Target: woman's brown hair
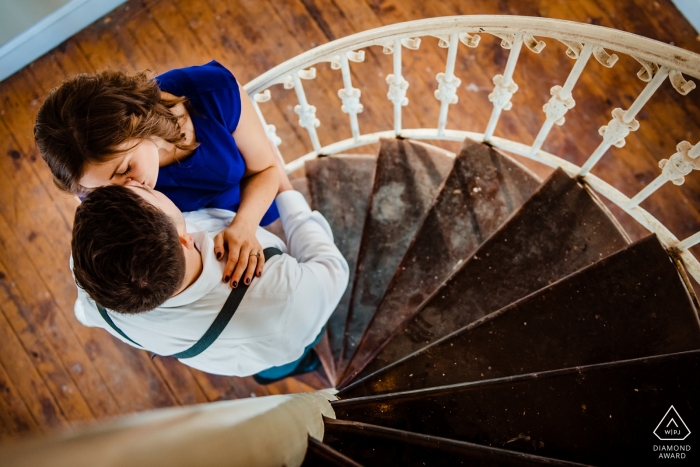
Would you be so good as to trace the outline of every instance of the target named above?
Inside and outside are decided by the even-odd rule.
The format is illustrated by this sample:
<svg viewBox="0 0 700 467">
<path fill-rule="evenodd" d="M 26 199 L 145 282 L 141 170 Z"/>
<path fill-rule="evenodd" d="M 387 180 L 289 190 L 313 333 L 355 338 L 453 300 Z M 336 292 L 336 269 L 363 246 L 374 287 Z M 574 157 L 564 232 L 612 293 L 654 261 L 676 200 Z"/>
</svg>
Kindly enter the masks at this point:
<svg viewBox="0 0 700 467">
<path fill-rule="evenodd" d="M 156 82 L 148 78 L 145 71 L 131 75 L 117 71 L 108 70 L 93 75 L 82 74 L 72 77 L 50 92 L 38 112 L 34 132 L 35 139 L 42 156 L 49 166 L 56 184 L 60 189 L 77 195 L 85 191 L 77 182 L 82 177 L 86 164 L 106 162 L 112 157 L 122 152 L 117 149 L 125 141 L 157 136 L 184 150 L 193 150 L 198 144 L 184 144 L 185 137 L 178 123 L 179 116 L 173 114 L 171 109 L 181 103 L 188 105 L 186 98 L 164 99 Z"/>
</svg>

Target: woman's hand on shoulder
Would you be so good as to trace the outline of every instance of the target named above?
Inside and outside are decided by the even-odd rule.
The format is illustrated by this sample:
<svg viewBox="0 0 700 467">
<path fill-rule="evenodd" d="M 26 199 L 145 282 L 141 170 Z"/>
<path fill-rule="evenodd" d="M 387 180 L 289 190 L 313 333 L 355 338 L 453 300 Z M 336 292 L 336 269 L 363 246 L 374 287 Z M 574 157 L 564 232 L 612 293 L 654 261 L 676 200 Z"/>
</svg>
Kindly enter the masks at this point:
<svg viewBox="0 0 700 467">
<path fill-rule="evenodd" d="M 214 250 L 218 260 L 226 260 L 222 281 L 236 288 L 241 282 L 249 286 L 254 276 L 261 276 L 265 260 L 263 249 L 256 237 L 257 224 L 249 226 L 243 223 L 236 223 L 235 218 L 233 223 L 214 238 Z"/>
</svg>

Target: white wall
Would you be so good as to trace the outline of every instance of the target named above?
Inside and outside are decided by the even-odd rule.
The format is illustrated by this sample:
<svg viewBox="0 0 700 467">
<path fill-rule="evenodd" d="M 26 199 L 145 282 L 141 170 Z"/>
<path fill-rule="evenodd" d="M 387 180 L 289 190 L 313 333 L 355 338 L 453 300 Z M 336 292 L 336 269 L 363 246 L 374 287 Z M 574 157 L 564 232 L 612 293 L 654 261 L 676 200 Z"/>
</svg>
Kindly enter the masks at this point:
<svg viewBox="0 0 700 467">
<path fill-rule="evenodd" d="M 6 78 L 41 56 L 90 24 L 115 8 L 127 0 L 0 0 L 0 81 Z"/>
<path fill-rule="evenodd" d="M 672 0 L 673 2 L 680 11 L 688 20 L 692 25 L 695 28 L 696 32 L 700 32 L 700 0 Z"/>
<path fill-rule="evenodd" d="M 0 47 L 11 39 L 28 29 L 35 24 L 68 3 L 71 0 L 0 0 Z"/>
</svg>

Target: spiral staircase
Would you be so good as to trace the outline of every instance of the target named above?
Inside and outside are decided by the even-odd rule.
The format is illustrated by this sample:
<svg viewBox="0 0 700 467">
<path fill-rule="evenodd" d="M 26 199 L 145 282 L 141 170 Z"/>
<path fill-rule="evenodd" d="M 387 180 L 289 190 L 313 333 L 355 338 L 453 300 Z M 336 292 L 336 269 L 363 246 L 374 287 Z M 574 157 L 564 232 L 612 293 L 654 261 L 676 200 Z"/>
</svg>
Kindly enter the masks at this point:
<svg viewBox="0 0 700 467">
<path fill-rule="evenodd" d="M 306 465 L 594 465 L 644 464 L 650 459 L 644 447 L 664 410 L 683 401 L 683 418 L 690 426 L 699 416 L 692 403 L 699 393 L 700 333 L 696 301 L 677 266 L 654 234 L 632 244 L 610 213 L 588 188 L 558 169 L 543 182 L 511 158 L 488 145 L 468 140 L 454 159 L 438 148 L 404 139 L 381 140 L 378 156 L 329 156 L 305 162 L 310 201 L 330 221 L 338 245 L 356 274 L 328 325 L 339 400 L 331 403 L 337 419 L 326 419 L 323 445 L 311 440 Z"/>
<path fill-rule="evenodd" d="M 281 85 L 296 95 L 299 126 L 307 132 L 312 149 L 286 165 L 310 203 L 328 219 L 337 245 L 355 273 L 328 324 L 328 339 L 318 348 L 334 397 L 272 396 L 255 400 L 219 402 L 196 410 L 207 425 L 207 454 L 219 459 L 209 465 L 304 465 L 304 466 L 408 465 L 538 466 L 540 465 L 645 465 L 669 458 L 660 446 L 672 446 L 670 454 L 690 462 L 696 457 L 691 434 L 700 425 L 700 323 L 697 302 L 688 275 L 700 280 L 700 265 L 690 249 L 700 241 L 700 233 L 681 240 L 640 204 L 667 182 L 682 184 L 685 176 L 700 168 L 700 145 L 682 141 L 660 164 L 661 171 L 641 192 L 629 198 L 604 177 L 604 170 L 591 171 L 641 126 L 635 117 L 664 81 L 685 96 L 696 86 L 683 75 L 700 78 L 700 55 L 634 35 L 595 26 L 539 18 L 482 16 L 436 18 L 382 27 L 322 45 L 274 68 L 245 85 L 270 139 L 280 146 L 275 127 L 265 122 L 263 103 L 272 98 L 270 87 Z M 541 149 L 552 128 L 575 106 L 572 89 L 591 58 L 609 69 L 626 53 L 643 66 L 637 76 L 647 84 L 628 109 L 612 109 L 612 119 L 596 136 L 602 141 L 582 166 Z M 561 41 L 574 63 L 565 82 L 551 88 L 551 98 L 544 103 L 544 124 L 531 144 L 494 136 L 501 113 L 510 109 L 518 86 L 512 78 L 521 50 L 539 54 L 546 45 L 543 39 Z M 484 133 L 447 128 L 460 80 L 454 74 L 458 47 L 478 47 L 482 35 L 495 35 L 509 52 L 503 73 L 493 77 L 492 108 Z M 448 52 L 434 95 L 441 108 L 436 128 L 402 128 L 402 112 L 409 83 L 402 75 L 402 50 L 418 50 L 421 40 L 436 38 Z M 364 60 L 364 48 L 378 46 L 392 56 L 393 72 L 386 77 L 394 129 L 362 134 L 358 116 L 363 110 L 360 89 L 353 87 L 351 63 Z M 154 437 L 144 429 L 120 450 L 121 464 L 141 466 L 168 456 L 169 465 L 187 465 L 198 451 L 192 435 L 201 428 L 187 417 L 192 413 L 170 411 L 173 425 L 185 427 L 173 435 Z M 317 128 L 323 129 L 301 80 L 314 80 L 314 64 L 341 71 L 343 88 L 338 92 L 352 137 L 322 147 Z M 92 447 L 93 437 L 117 437 L 153 420 L 131 421 L 112 429 L 42 445 L 43 459 L 30 462 L 36 445 L 17 452 L 8 465 L 50 465 L 80 439 Z M 607 207 L 613 204 L 650 234 L 633 243 Z M 264 416 L 249 417 L 232 433 L 218 422 L 230 412 L 259 405 Z M 658 430 L 663 420 L 683 423 L 687 432 L 684 439 L 664 439 Z M 544 181 L 522 164 L 522 158 L 555 169 Z M 462 142 L 457 154 L 420 140 Z M 374 144 L 379 145 L 375 155 L 342 154 Z M 287 400 L 264 406 L 263 399 Z M 225 450 L 231 454 L 226 464 L 220 462 Z"/>
<path fill-rule="evenodd" d="M 310 438 L 304 465 L 644 465 L 667 458 L 651 450 L 670 440 L 654 433 L 672 406 L 687 426 L 698 425 L 700 330 L 697 300 L 685 271 L 698 278 L 697 262 L 688 249 L 700 239 L 698 234 L 681 241 L 638 205 L 668 181 L 678 184 L 695 168 L 700 146 L 679 142 L 676 153 L 660 163 L 661 175 L 630 199 L 590 171 L 612 146 L 620 147 L 639 124 L 634 117 L 667 77 L 682 96 L 695 87 L 682 73 L 698 76 L 699 56 L 669 64 L 667 46 L 616 31 L 523 17 L 508 25 L 491 17 L 464 17 L 410 23 L 348 38 L 348 44 L 328 44 L 328 50 L 298 57 L 295 71 L 281 64 L 277 79 L 264 75 L 247 87 L 257 102 L 269 101 L 269 84 L 280 83 L 297 92 L 299 124 L 308 131 L 314 151 L 287 165 L 290 172 L 303 168 L 310 204 L 329 220 L 337 243 L 355 274 L 328 325 L 329 349 L 323 366 L 340 391 L 331 405 L 336 418 L 325 418 L 323 442 Z M 643 66 L 638 75 L 647 85 L 628 110 L 613 109 L 613 119 L 599 131 L 603 141 L 581 167 L 540 149 L 549 132 L 575 104 L 571 91 L 590 57 L 611 68 L 619 58 L 614 52 L 631 54 Z M 565 43 L 575 63 L 564 85 L 552 87 L 550 100 L 544 105 L 545 123 L 531 146 L 494 137 L 497 122 L 518 88 L 511 78 L 522 45 L 538 54 L 545 45 L 542 34 Z M 454 63 L 458 43 L 475 48 L 484 32 L 498 36 L 510 53 L 504 73 L 493 78 L 492 115 L 484 134 L 446 129 L 448 108 L 456 103 Z M 437 129 L 402 129 L 401 108 L 405 103 L 405 81 L 401 76 L 401 48 L 418 49 L 421 35 L 435 36 L 448 51 L 445 72 L 437 75 L 441 111 Z M 387 76 L 388 98 L 394 105 L 394 131 L 361 136 L 357 122 L 361 92 L 351 86 L 348 62 L 363 60 L 357 48 L 378 44 L 394 57 L 394 74 Z M 316 130 L 315 108 L 307 102 L 300 79 L 315 78 L 308 64 L 321 62 L 323 56 L 343 73 L 345 87 L 339 92 L 354 138 L 321 148 Z M 652 233 L 633 243 L 598 195 L 620 207 Z M 503 151 L 517 154 L 557 169 L 543 181 Z M 455 155 L 417 139 L 463 140 L 461 150 Z M 376 155 L 332 155 L 376 141 L 380 144 Z M 676 439 L 671 444 L 676 459 L 693 457 L 677 451 L 691 448 Z"/>
</svg>

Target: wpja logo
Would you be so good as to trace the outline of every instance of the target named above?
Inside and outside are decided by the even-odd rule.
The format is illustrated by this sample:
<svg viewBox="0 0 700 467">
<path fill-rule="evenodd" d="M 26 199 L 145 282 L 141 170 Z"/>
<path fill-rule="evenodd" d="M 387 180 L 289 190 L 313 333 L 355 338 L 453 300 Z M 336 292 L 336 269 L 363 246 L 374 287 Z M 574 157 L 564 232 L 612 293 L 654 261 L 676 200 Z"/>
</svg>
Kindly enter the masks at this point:
<svg viewBox="0 0 700 467">
<path fill-rule="evenodd" d="M 690 431 L 687 426 L 673 406 L 671 406 L 653 432 L 660 441 L 683 441 L 690 435 Z M 658 452 L 658 459 L 685 459 L 687 452 L 691 449 L 690 445 L 672 444 L 654 445 L 654 452 Z"/>
</svg>

